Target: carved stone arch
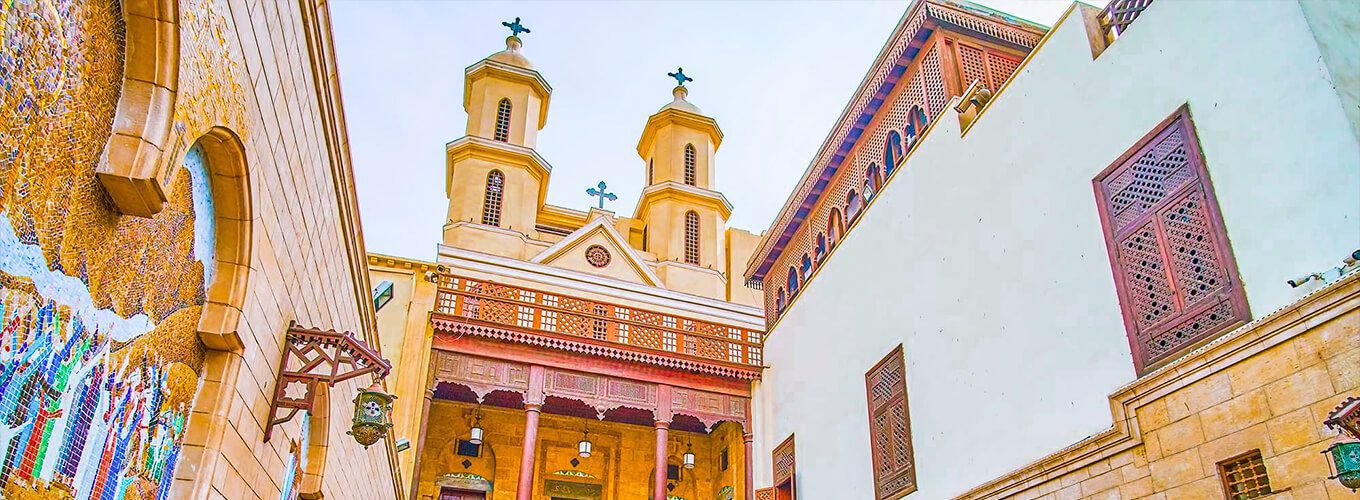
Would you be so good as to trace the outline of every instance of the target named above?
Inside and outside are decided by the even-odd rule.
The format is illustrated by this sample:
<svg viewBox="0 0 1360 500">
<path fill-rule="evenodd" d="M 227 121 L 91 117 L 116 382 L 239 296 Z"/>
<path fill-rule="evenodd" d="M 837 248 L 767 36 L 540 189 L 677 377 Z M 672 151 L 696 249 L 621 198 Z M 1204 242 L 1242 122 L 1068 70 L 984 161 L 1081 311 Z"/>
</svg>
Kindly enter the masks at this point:
<svg viewBox="0 0 1360 500">
<path fill-rule="evenodd" d="M 130 215 L 149 217 L 161 211 L 167 199 L 164 184 L 177 159 L 166 156 L 176 99 L 179 64 L 179 0 L 122 0 L 125 29 L 125 63 L 120 97 L 116 109 L 113 129 L 97 171 L 98 179 L 120 212 Z"/>
<path fill-rule="evenodd" d="M 206 498 L 212 490 L 213 471 L 219 464 L 224 433 L 230 426 L 226 416 L 235 392 L 234 384 L 240 375 L 243 345 L 237 329 L 244 306 L 250 267 L 252 206 L 243 143 L 235 133 L 223 127 L 215 127 L 193 143 L 202 149 L 209 179 L 209 188 L 213 199 L 214 240 L 213 278 L 207 289 L 198 328 L 199 338 L 207 348 L 201 377 L 203 381 L 187 424 L 180 462 L 176 466 L 176 482 L 173 497 Z M 312 446 L 325 442 L 326 427 L 314 420 L 312 430 Z M 318 441 L 316 437 L 318 429 L 323 437 Z M 182 163 L 183 157 L 174 160 Z"/>
<path fill-rule="evenodd" d="M 300 486 L 298 490 L 300 500 L 318 500 L 322 498 L 322 487 L 326 463 L 331 421 L 330 387 L 327 383 L 315 384 L 315 397 L 324 404 L 313 405 L 309 415 L 308 440 L 308 448 L 302 452 L 306 454 L 306 464 L 304 468 Z"/>
<path fill-rule="evenodd" d="M 215 127 L 195 142 L 196 146 L 201 147 L 206 158 L 211 180 L 210 185 L 214 207 L 215 241 L 215 263 L 212 282 L 208 288 L 198 331 L 200 338 L 209 350 L 240 351 L 244 345 L 236 328 L 243 310 L 250 267 L 250 254 L 252 239 L 252 211 L 248 177 L 243 143 L 235 133 L 223 127 Z"/>
</svg>

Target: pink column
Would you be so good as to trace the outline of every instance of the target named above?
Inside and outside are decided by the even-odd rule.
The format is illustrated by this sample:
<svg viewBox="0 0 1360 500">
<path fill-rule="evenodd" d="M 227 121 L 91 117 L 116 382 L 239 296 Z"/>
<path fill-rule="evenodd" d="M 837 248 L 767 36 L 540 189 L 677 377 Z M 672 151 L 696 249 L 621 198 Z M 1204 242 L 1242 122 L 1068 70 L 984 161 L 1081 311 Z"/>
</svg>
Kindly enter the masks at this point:
<svg viewBox="0 0 1360 500">
<path fill-rule="evenodd" d="M 525 404 L 526 418 L 525 433 L 520 464 L 520 472 L 517 485 L 517 500 L 533 500 L 533 481 L 535 466 L 537 435 L 541 405 L 535 404 Z"/>
<path fill-rule="evenodd" d="M 743 437 L 745 453 L 744 458 L 745 496 L 747 500 L 754 500 L 753 473 L 754 460 L 753 445 L 753 435 L 749 433 L 744 433 Z"/>
<path fill-rule="evenodd" d="M 533 495 L 537 435 L 540 413 L 545 400 L 544 393 L 544 384 L 547 370 L 542 366 L 536 365 L 529 365 L 528 387 L 525 396 L 526 424 L 520 464 L 520 472 L 517 485 L 516 496 L 517 500 L 533 500 Z"/>
<path fill-rule="evenodd" d="M 656 431 L 656 440 L 653 500 L 666 500 L 668 442 L 668 432 L 669 422 L 657 420 L 654 424 Z"/>
</svg>

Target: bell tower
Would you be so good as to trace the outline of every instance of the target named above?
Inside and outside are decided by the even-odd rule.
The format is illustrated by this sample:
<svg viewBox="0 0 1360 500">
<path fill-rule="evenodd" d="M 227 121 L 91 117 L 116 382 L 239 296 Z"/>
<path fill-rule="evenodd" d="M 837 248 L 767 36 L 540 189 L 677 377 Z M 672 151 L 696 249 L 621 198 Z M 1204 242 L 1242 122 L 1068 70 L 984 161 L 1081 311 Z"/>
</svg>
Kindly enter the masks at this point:
<svg viewBox="0 0 1360 500">
<path fill-rule="evenodd" d="M 531 31 L 516 20 L 502 23 L 513 32 L 506 40 L 506 48 L 466 68 L 463 102 L 467 116 L 466 135 L 446 145 L 446 191 L 449 198 L 448 219 L 444 229 L 444 243 L 514 257 L 523 253 L 523 236 L 536 233 L 536 216 L 545 199 L 550 167 L 534 150 L 538 132 L 545 125 L 552 88 L 521 52 L 523 43 L 519 35 Z"/>
<path fill-rule="evenodd" d="M 644 161 L 646 187 L 641 196 L 636 217 L 644 223 L 648 248 L 664 265 L 679 264 L 711 269 L 722 269 L 726 260 L 724 236 L 732 207 L 722 194 L 714 190 L 714 156 L 723 136 L 717 122 L 687 100 L 688 90 L 684 84 L 693 80 L 680 69 L 669 75 L 679 83 L 673 89 L 674 100 L 649 117 L 636 150 Z"/>
</svg>

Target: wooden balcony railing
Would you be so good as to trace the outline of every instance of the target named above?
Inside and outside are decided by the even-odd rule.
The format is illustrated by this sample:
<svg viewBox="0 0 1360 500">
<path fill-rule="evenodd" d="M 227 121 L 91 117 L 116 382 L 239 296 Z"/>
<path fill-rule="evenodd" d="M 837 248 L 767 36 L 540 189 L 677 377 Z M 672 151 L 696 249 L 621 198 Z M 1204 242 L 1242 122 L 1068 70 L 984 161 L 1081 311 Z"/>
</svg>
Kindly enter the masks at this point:
<svg viewBox="0 0 1360 500">
<path fill-rule="evenodd" d="M 594 343 L 673 358 L 759 369 L 762 363 L 762 332 L 564 295 L 446 274 L 438 277 L 438 292 L 434 311 L 436 315 L 561 338 L 579 338 Z"/>
<path fill-rule="evenodd" d="M 1121 35 L 1153 1 L 1154 0 L 1111 0 L 1104 10 L 1101 15 L 1101 24 L 1105 31 L 1106 38 L 1111 41 Z"/>
</svg>

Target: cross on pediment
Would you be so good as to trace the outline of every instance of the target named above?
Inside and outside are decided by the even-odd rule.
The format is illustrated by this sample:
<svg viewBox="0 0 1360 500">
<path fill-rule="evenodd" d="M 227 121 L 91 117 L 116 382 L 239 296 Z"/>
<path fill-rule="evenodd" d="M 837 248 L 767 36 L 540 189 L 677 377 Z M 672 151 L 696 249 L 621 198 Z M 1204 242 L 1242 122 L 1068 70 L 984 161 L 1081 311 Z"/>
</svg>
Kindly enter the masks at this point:
<svg viewBox="0 0 1360 500">
<path fill-rule="evenodd" d="M 597 186 L 597 188 L 589 188 L 585 191 L 588 195 L 599 198 L 598 203 L 598 208 L 603 209 L 605 200 L 614 201 L 618 198 L 615 194 L 606 191 L 607 186 L 604 181 L 600 181 Z"/>
</svg>

